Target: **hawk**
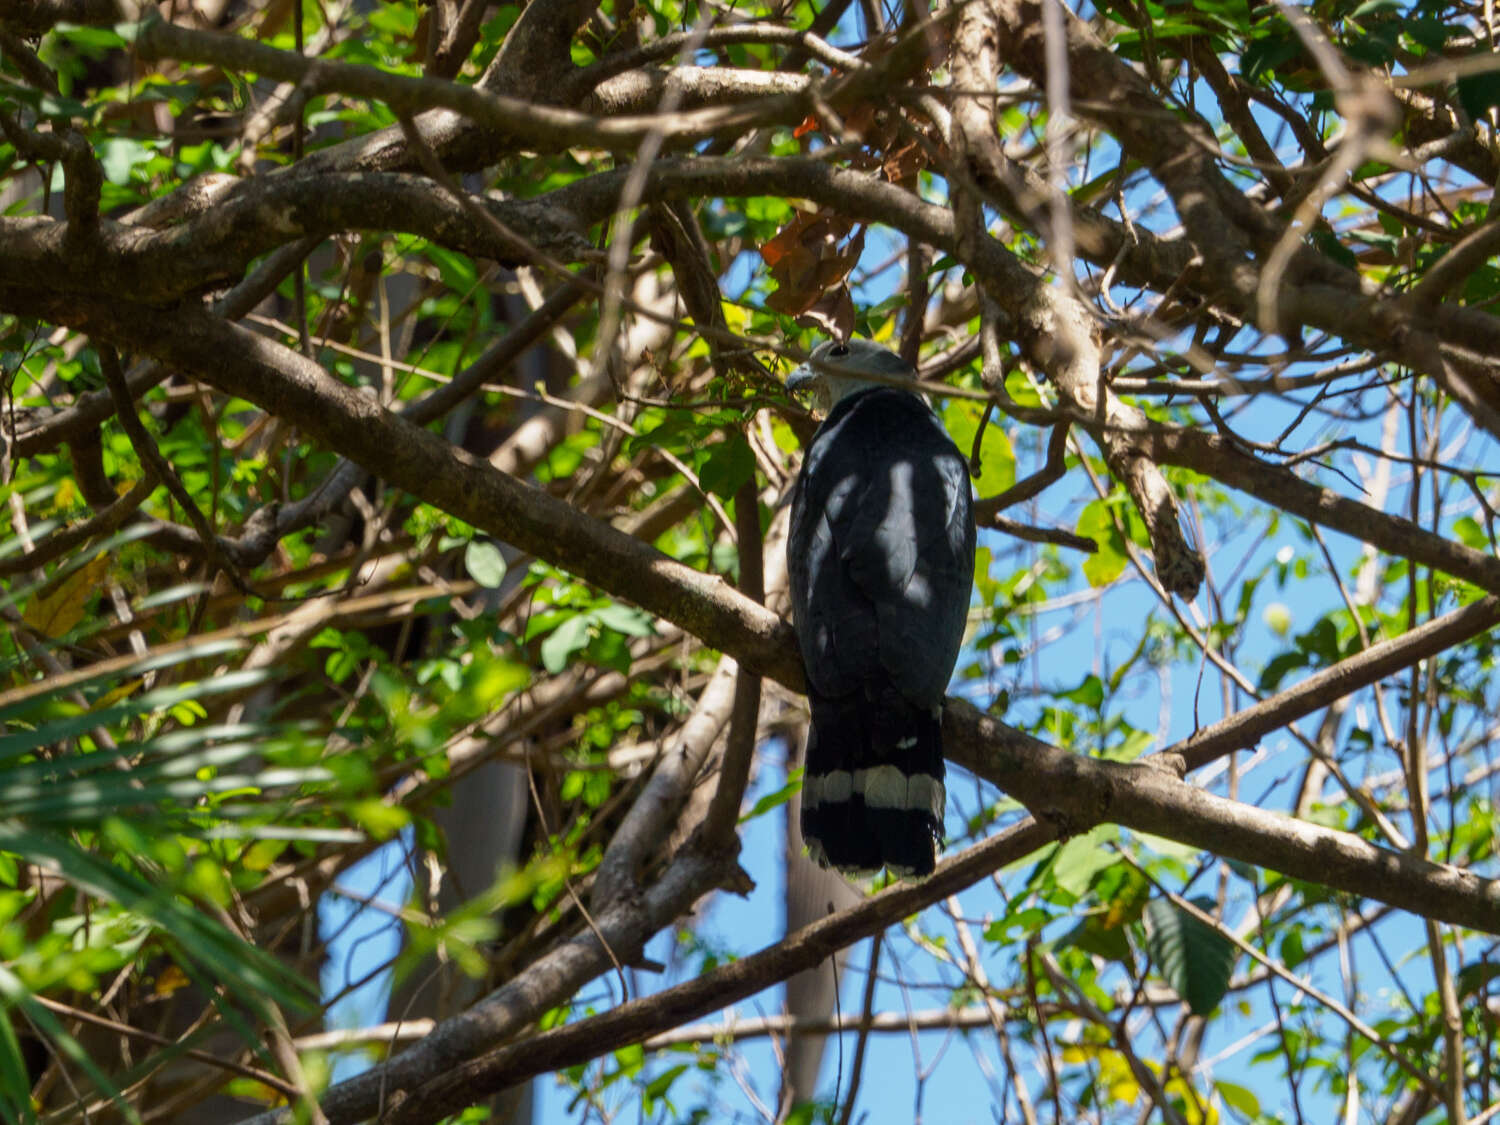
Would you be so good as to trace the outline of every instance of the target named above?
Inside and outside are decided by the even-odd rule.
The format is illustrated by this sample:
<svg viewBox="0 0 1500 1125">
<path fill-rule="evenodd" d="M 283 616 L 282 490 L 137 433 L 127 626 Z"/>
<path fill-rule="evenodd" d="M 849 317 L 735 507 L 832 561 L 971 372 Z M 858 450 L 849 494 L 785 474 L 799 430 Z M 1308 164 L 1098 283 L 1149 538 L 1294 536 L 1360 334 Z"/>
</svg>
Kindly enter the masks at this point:
<svg viewBox="0 0 1500 1125">
<path fill-rule="evenodd" d="M 912 388 L 917 372 L 896 353 L 866 340 L 823 342 L 786 381 L 791 390 L 813 389 L 828 412 L 808 448 L 794 487 L 788 553 L 794 624 L 806 673 L 811 722 L 802 791 L 801 828 L 812 859 L 847 873 L 869 873 L 886 867 L 899 877 L 925 876 L 933 871 L 945 807 L 941 717 L 943 699 L 962 643 L 972 586 L 976 535 L 967 464 L 932 411 Z"/>
</svg>

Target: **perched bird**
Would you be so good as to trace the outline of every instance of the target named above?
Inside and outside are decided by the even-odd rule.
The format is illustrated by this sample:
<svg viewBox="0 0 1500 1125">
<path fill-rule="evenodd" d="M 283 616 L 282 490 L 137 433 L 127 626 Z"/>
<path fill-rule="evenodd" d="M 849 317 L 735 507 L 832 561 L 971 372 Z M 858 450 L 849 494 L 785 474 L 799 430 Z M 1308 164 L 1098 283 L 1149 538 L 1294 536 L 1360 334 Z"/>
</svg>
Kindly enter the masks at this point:
<svg viewBox="0 0 1500 1125">
<path fill-rule="evenodd" d="M 828 412 L 808 448 L 793 491 L 788 556 L 794 623 L 805 668 L 812 719 L 802 791 L 801 830 L 813 859 L 848 873 L 874 872 L 885 866 L 898 876 L 923 876 L 933 871 L 945 804 L 940 708 L 962 643 L 972 584 L 976 536 L 967 463 L 921 396 L 900 384 L 915 381 L 917 372 L 896 353 L 866 340 L 823 342 L 786 381 L 790 390 L 813 389 Z"/>
</svg>

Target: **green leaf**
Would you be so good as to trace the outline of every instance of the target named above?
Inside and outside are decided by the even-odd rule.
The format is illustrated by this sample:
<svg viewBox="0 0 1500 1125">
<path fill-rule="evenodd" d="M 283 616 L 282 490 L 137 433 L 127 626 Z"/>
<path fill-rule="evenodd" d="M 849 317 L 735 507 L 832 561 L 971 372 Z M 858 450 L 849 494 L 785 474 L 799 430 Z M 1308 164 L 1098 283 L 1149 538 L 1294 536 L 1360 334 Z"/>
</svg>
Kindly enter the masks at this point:
<svg viewBox="0 0 1500 1125">
<path fill-rule="evenodd" d="M 1488 538 L 1482 526 L 1471 516 L 1464 516 L 1456 520 L 1453 526 L 1453 532 L 1466 546 L 1478 550 L 1489 550 Z"/>
<path fill-rule="evenodd" d="M 1253 83 L 1261 83 L 1267 73 L 1295 60 L 1299 60 L 1303 53 L 1303 48 L 1293 32 L 1283 22 L 1267 33 L 1256 37 L 1240 57 L 1240 69 L 1243 76 Z"/>
<path fill-rule="evenodd" d="M 1218 931 L 1165 899 L 1154 899 L 1146 905 L 1144 916 L 1148 949 L 1154 965 L 1164 981 L 1184 1000 L 1195 1015 L 1208 1017 L 1218 1005 L 1227 991 L 1238 953 L 1237 947 Z M 1194 899 L 1194 904 L 1205 910 L 1213 905 L 1208 899 Z"/>
<path fill-rule="evenodd" d="M 1193 864 L 1202 858 L 1202 849 L 1145 832 L 1135 832 L 1134 836 L 1142 845 L 1149 848 L 1160 856 L 1180 861 L 1184 869 L 1190 870 Z"/>
<path fill-rule="evenodd" d="M 1190 20 L 1163 20 L 1152 24 L 1151 39 L 1156 42 L 1177 38 L 1203 35 L 1206 29 L 1198 23 Z M 1115 37 L 1114 42 L 1121 45 L 1128 45 L 1140 42 L 1143 38 L 1140 32 L 1126 31 Z"/>
<path fill-rule="evenodd" d="M 1478 961 L 1465 966 L 1458 974 L 1456 988 L 1459 996 L 1465 998 L 1476 996 L 1488 990 L 1490 983 L 1500 976 L 1500 964 L 1484 961 Z"/>
<path fill-rule="evenodd" d="M 50 1043 L 76 1066 L 112 1100 L 127 1122 L 139 1125 L 141 1119 L 133 1106 L 126 1102 L 118 1085 L 112 1082 L 52 1011 L 38 1003 L 20 980 L 7 969 L 0 967 L 0 996 L 6 1008 L 16 1007 L 24 1010 L 28 1020 L 42 1032 Z"/>
<path fill-rule="evenodd" d="M 1074 928 L 1057 940 L 1059 948 L 1073 948 L 1121 964 L 1134 971 L 1135 961 L 1124 926 L 1106 926 L 1098 915 L 1091 915 L 1078 923 Z"/>
<path fill-rule="evenodd" d="M 644 1047 L 640 1044 L 631 1044 L 613 1051 L 613 1053 L 622 1073 L 628 1076 L 632 1076 L 640 1071 L 644 1064 Z"/>
<path fill-rule="evenodd" d="M 645 1088 L 645 1092 L 648 1097 L 659 1098 L 666 1094 L 675 1080 L 690 1068 L 688 1063 L 682 1063 L 670 1068 L 652 1080 Z"/>
<path fill-rule="evenodd" d="M 628 641 L 624 635 L 610 630 L 605 630 L 594 633 L 587 647 L 587 655 L 590 660 L 602 666 L 607 667 L 628 675 L 632 661 Z"/>
<path fill-rule="evenodd" d="M 1485 264 L 1473 268 L 1465 279 L 1462 290 L 1464 302 L 1470 305 L 1476 305 L 1486 303 L 1500 291 L 1500 271 L 1491 265 Z"/>
<path fill-rule="evenodd" d="M 555 675 L 564 670 L 573 654 L 583 649 L 588 643 L 593 620 L 588 613 L 580 613 L 565 620 L 541 643 L 541 655 L 545 669 Z"/>
<path fill-rule="evenodd" d="M 1253 1092 L 1243 1086 L 1217 1079 L 1214 1085 L 1224 1103 L 1231 1108 L 1251 1119 L 1257 1119 L 1261 1112 L 1259 1101 Z"/>
<path fill-rule="evenodd" d="M 1077 687 L 1068 691 L 1059 693 L 1060 698 L 1064 698 L 1090 708 L 1097 708 L 1103 703 L 1105 695 L 1103 683 L 1097 675 L 1089 673 L 1083 679 Z"/>
<path fill-rule="evenodd" d="M 754 819 L 779 806 L 784 805 L 801 786 L 801 771 L 797 770 L 795 777 L 782 787 L 759 798 L 751 809 L 740 818 L 741 823 Z"/>
<path fill-rule="evenodd" d="M 1300 649 L 1319 658 L 1324 665 L 1336 662 L 1340 655 L 1337 625 L 1331 615 L 1326 615 L 1317 621 L 1311 629 L 1295 638 Z"/>
<path fill-rule="evenodd" d="M 1311 232 L 1311 241 L 1328 257 L 1351 270 L 1357 270 L 1359 266 L 1358 258 L 1348 247 L 1343 244 L 1333 232 L 1319 228 Z"/>
<path fill-rule="evenodd" d="M 1002 944 L 1011 944 L 1016 940 L 1012 935 L 1018 931 L 1023 939 L 1037 935 L 1050 919 L 1049 913 L 1039 907 L 1029 907 L 989 923 L 983 931 L 985 940 Z"/>
<path fill-rule="evenodd" d="M 1076 897 L 1082 896 L 1098 873 L 1122 861 L 1116 852 L 1109 846 L 1110 842 L 1119 838 L 1119 828 L 1113 825 L 1099 825 L 1087 832 L 1059 846 L 1052 866 L 1054 879 L 1059 887 Z"/>
<path fill-rule="evenodd" d="M 1078 535 L 1093 539 L 1098 545 L 1098 551 L 1084 560 L 1082 567 L 1085 576 L 1091 587 L 1098 588 L 1111 584 L 1121 576 L 1129 561 L 1123 537 L 1115 525 L 1109 505 L 1104 500 L 1095 500 L 1084 506 L 1075 529 Z"/>
<path fill-rule="evenodd" d="M 1306 667 L 1309 663 L 1307 653 L 1293 651 L 1279 654 L 1270 660 L 1258 680 L 1258 689 L 1263 693 L 1275 692 L 1287 674 L 1293 670 Z"/>
<path fill-rule="evenodd" d="M 218 694 L 243 690 L 265 683 L 275 678 L 275 669 L 234 672 L 208 680 L 171 685 L 110 706 L 50 721 L 30 731 L 22 730 L 0 737 L 0 763 L 44 746 L 80 736 L 97 726 L 122 721 Z M 142 675 L 147 671 L 201 655 L 205 650 L 227 651 L 222 643 L 173 654 L 174 659 L 162 658 L 142 660 L 131 665 L 128 676 Z M 37 700 L 28 700 L 0 710 L 0 721 L 12 721 Z M 230 642 L 229 650 L 240 648 L 239 642 Z"/>
<path fill-rule="evenodd" d="M 1413 18 L 1404 19 L 1403 30 L 1410 38 L 1427 52 L 1443 50 L 1451 34 L 1458 33 L 1458 27 L 1450 28 L 1446 22 L 1429 14 Z"/>
<path fill-rule="evenodd" d="M 979 459 L 980 473 L 979 482 L 987 494 L 1001 492 L 1015 483 L 1016 455 L 1005 429 L 993 414 L 985 426 Z M 943 423 L 961 454 L 967 459 L 972 455 L 975 437 L 985 410 L 985 404 L 965 399 L 948 399 L 942 409 Z"/>
<path fill-rule="evenodd" d="M 75 118 L 88 116 L 88 108 L 86 104 L 71 97 L 43 93 L 39 100 L 39 110 L 45 117 Z"/>
<path fill-rule="evenodd" d="M 11 1019 L 0 1017 L 0 1121 L 36 1121 L 31 1099 L 32 1080 L 27 1072 L 25 1059 Z"/>
<path fill-rule="evenodd" d="M 755 467 L 754 454 L 744 436 L 735 432 L 725 440 L 712 446 L 699 470 L 699 482 L 703 489 L 724 499 L 732 499 L 741 486 L 753 478 Z"/>
<path fill-rule="evenodd" d="M 1459 100 L 1463 107 L 1470 116 L 1478 120 L 1485 119 L 1489 108 L 1500 105 L 1500 72 L 1488 71 L 1483 73 L 1464 76 L 1458 79 L 1456 83 Z"/>
<path fill-rule="evenodd" d="M 465 548 L 464 559 L 465 568 L 472 579 L 481 585 L 490 588 L 498 588 L 504 580 L 508 567 L 499 546 L 493 542 L 477 540 L 471 540 Z"/>
<path fill-rule="evenodd" d="M 106 178 L 111 184 L 124 185 L 129 184 L 133 168 L 151 159 L 156 154 L 154 149 L 140 142 L 126 138 L 107 138 L 98 145 L 99 161 Z"/>
<path fill-rule="evenodd" d="M 654 635 L 656 631 L 652 617 L 644 611 L 636 607 L 615 603 L 611 603 L 592 611 L 592 616 L 604 627 L 629 636 L 642 637 Z"/>
<path fill-rule="evenodd" d="M 173 940 L 178 955 L 188 967 L 195 965 L 253 1009 L 261 1010 L 266 999 L 301 1011 L 310 1007 L 306 983 L 278 960 L 241 941 L 216 921 L 186 904 L 167 889 L 92 855 L 62 835 L 33 829 L 22 822 L 0 819 L 0 847 L 54 872 L 81 891 L 116 903 L 151 922 Z"/>
</svg>

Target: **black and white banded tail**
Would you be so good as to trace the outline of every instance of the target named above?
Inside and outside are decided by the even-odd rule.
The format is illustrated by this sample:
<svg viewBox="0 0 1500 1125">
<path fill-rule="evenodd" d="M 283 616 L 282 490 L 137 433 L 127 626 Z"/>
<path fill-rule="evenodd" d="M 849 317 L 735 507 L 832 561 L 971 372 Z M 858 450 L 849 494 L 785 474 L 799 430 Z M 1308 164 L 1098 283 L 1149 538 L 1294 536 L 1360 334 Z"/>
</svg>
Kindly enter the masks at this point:
<svg viewBox="0 0 1500 1125">
<path fill-rule="evenodd" d="M 924 876 L 932 872 L 941 839 L 945 792 L 939 713 L 913 706 L 892 690 L 879 701 L 814 701 L 802 791 L 801 830 L 813 860 L 853 874 L 875 873 L 884 865 L 899 877 Z"/>
</svg>

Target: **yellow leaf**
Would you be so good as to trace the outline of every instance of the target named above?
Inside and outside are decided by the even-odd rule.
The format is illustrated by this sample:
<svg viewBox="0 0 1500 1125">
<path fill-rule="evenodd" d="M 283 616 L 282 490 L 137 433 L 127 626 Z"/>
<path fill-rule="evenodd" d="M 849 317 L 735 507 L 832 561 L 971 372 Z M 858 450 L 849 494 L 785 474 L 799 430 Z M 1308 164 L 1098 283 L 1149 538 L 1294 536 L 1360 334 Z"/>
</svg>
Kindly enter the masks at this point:
<svg viewBox="0 0 1500 1125">
<path fill-rule="evenodd" d="M 130 696 L 143 686 L 144 680 L 137 678 L 120 684 L 97 699 L 93 705 L 95 710 L 101 710 Z"/>
<path fill-rule="evenodd" d="M 61 637 L 75 627 L 83 618 L 86 606 L 109 569 L 110 561 L 106 554 L 100 554 L 71 574 L 51 592 L 32 601 L 23 615 L 23 621 L 34 632 L 53 638 Z"/>
<path fill-rule="evenodd" d="M 1101 1051 L 1099 1062 L 1099 1077 L 1108 1098 L 1117 1104 L 1133 1104 L 1138 1102 L 1141 1096 L 1141 1090 L 1128 1061 L 1120 1052 L 1113 1050 Z M 1148 1061 L 1146 1065 L 1154 1070 L 1159 1069 Z"/>
<path fill-rule="evenodd" d="M 1089 1063 L 1097 1068 L 1097 1083 L 1108 1100 L 1117 1104 L 1133 1104 L 1141 1097 L 1141 1090 L 1128 1061 L 1120 1051 L 1106 1045 L 1084 1043 L 1063 1045 L 1062 1060 L 1071 1065 Z M 1159 1074 L 1160 1066 L 1149 1060 L 1144 1060 L 1146 1067 Z"/>
<path fill-rule="evenodd" d="M 269 870 L 271 866 L 290 845 L 289 841 L 277 839 L 261 839 L 246 848 L 241 858 L 241 865 L 245 870 L 261 872 Z"/>
<path fill-rule="evenodd" d="M 53 512 L 66 512 L 79 505 L 84 501 L 76 482 L 69 476 L 63 480 L 54 496 L 52 508 Z"/>
<path fill-rule="evenodd" d="M 721 309 L 727 327 L 734 332 L 742 334 L 749 330 L 751 321 L 751 310 L 735 302 L 721 299 Z"/>
<path fill-rule="evenodd" d="M 257 1102 L 270 1107 L 286 1105 L 287 1101 L 282 1094 L 265 1084 L 254 1079 L 237 1077 L 233 1079 L 227 1087 L 227 1091 L 237 1097 Z"/>
<path fill-rule="evenodd" d="M 1194 1093 L 1181 1078 L 1174 1078 L 1165 1084 L 1164 1091 L 1173 1099 L 1182 1115 L 1189 1125 L 1219 1125 L 1220 1117 L 1217 1109 L 1211 1102 L 1204 1104 L 1201 1094 Z"/>
<path fill-rule="evenodd" d="M 161 972 L 157 978 L 154 991 L 157 997 L 167 997 L 191 983 L 184 971 L 176 965 L 169 965 Z"/>
</svg>

